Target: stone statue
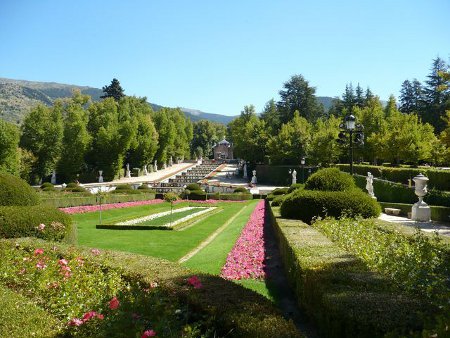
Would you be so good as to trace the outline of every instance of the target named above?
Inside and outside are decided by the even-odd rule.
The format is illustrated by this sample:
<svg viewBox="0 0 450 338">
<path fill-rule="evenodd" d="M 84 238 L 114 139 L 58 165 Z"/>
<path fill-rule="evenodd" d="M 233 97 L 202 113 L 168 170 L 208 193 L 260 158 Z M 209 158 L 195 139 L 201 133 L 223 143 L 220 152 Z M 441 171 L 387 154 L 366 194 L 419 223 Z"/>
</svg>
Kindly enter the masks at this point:
<svg viewBox="0 0 450 338">
<path fill-rule="evenodd" d="M 173 160 L 171 155 L 169 161 L 169 166 L 172 166 L 173 164 Z"/>
<path fill-rule="evenodd" d="M 126 168 L 126 178 L 131 178 L 131 174 L 129 166 L 129 163 L 127 163 Z"/>
<path fill-rule="evenodd" d="M 155 158 L 154 165 L 154 172 L 157 172 L 158 170 L 157 164 L 157 160 Z"/>
<path fill-rule="evenodd" d="M 99 170 L 99 177 L 98 181 L 99 183 L 103 183 L 104 181 L 104 179 L 102 175 L 103 171 L 101 170 Z"/>
<path fill-rule="evenodd" d="M 56 184 L 56 173 L 53 169 L 51 179 L 51 184 Z"/>
<path fill-rule="evenodd" d="M 247 167 L 246 163 L 244 163 L 243 170 L 243 177 L 244 179 L 248 178 L 247 171 Z"/>
<path fill-rule="evenodd" d="M 256 184 L 257 183 L 256 170 L 253 170 L 252 172 L 253 174 L 253 178 L 252 176 L 251 182 L 252 184 Z"/>
<path fill-rule="evenodd" d="M 292 184 L 296 184 L 297 182 L 296 178 L 297 174 L 296 170 L 294 169 L 292 173 Z"/>
<path fill-rule="evenodd" d="M 366 189 L 371 197 L 375 199 L 376 199 L 375 194 L 374 196 L 373 179 L 373 175 L 369 172 L 367 173 L 366 184 Z"/>
<path fill-rule="evenodd" d="M 144 176 L 148 175 L 147 165 L 144 165 L 143 170 L 143 175 L 146 175 Z"/>
</svg>

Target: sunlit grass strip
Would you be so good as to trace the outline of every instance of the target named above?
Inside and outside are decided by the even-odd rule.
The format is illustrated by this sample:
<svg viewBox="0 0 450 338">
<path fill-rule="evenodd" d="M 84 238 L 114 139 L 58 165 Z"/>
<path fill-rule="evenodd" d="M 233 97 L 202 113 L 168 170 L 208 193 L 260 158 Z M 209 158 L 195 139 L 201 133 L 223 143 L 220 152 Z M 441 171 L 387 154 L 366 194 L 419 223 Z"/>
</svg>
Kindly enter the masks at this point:
<svg viewBox="0 0 450 338">
<path fill-rule="evenodd" d="M 227 258 L 227 261 L 222 269 L 221 276 L 226 279 L 235 280 L 254 278 L 256 279 L 265 277 L 264 264 L 265 252 L 263 232 L 264 224 L 265 200 L 259 201 L 246 225 L 236 243 Z"/>
</svg>

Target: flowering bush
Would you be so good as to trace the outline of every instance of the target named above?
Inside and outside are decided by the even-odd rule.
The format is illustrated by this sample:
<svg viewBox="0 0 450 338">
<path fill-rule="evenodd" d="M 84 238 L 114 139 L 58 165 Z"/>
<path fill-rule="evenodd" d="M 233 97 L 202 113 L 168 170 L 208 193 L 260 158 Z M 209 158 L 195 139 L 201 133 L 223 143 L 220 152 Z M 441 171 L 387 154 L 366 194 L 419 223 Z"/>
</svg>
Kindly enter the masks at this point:
<svg viewBox="0 0 450 338">
<path fill-rule="evenodd" d="M 260 200 L 251 215 L 249 220 L 232 250 L 227 257 L 226 263 L 222 269 L 221 276 L 227 279 L 259 278 L 265 278 L 264 263 L 265 254 L 263 233 L 265 208 L 265 200 Z"/>
<path fill-rule="evenodd" d="M 119 208 L 124 208 L 137 206 L 144 205 L 150 205 L 162 203 L 164 201 L 161 199 L 155 199 L 151 200 L 139 201 L 120 203 L 115 203 L 105 204 L 101 205 L 102 210 L 107 210 Z M 60 208 L 60 210 L 68 214 L 76 214 L 81 213 L 94 212 L 100 210 L 100 205 L 89 205 L 87 206 L 80 206 L 74 207 Z"/>
</svg>

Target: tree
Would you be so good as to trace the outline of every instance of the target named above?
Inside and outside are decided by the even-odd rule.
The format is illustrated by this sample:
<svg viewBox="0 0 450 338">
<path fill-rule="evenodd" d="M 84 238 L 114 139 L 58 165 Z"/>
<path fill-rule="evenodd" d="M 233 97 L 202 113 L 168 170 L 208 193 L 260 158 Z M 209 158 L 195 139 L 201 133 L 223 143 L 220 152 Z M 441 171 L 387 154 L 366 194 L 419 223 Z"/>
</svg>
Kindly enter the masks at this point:
<svg viewBox="0 0 450 338">
<path fill-rule="evenodd" d="M 110 85 L 105 86 L 101 89 L 105 94 L 99 97 L 104 99 L 110 97 L 114 98 L 114 100 L 118 102 L 121 98 L 125 96 L 123 88 L 121 86 L 119 81 L 115 78 L 113 78 Z"/>
<path fill-rule="evenodd" d="M 64 110 L 65 115 L 64 122 L 64 127 L 62 145 L 62 153 L 57 166 L 58 178 L 62 181 L 69 182 L 75 180 L 77 176 L 85 167 L 85 155 L 89 149 L 91 138 L 87 130 L 88 116 L 83 107 L 89 102 L 90 97 L 86 95 L 82 95 L 79 91 L 76 91 Z"/>
<path fill-rule="evenodd" d="M 347 83 L 344 94 L 342 95 L 343 107 L 344 108 L 345 108 L 347 112 L 351 112 L 356 102 L 356 99 L 352 83 L 348 84 Z"/>
<path fill-rule="evenodd" d="M 361 87 L 359 83 L 358 84 L 355 91 L 355 105 L 360 108 L 361 108 L 365 105 L 365 101 L 363 89 Z"/>
<path fill-rule="evenodd" d="M 270 157 L 271 163 L 276 164 L 294 164 L 299 163 L 301 157 L 305 157 L 308 152 L 310 144 L 311 134 L 311 124 L 296 111 L 292 120 L 287 123 L 282 125 L 278 134 L 270 138 L 268 142 L 268 154 Z"/>
<path fill-rule="evenodd" d="M 316 121 L 324 112 L 323 106 L 316 99 L 315 94 L 316 88 L 309 86 L 309 84 L 302 75 L 293 75 L 289 81 L 284 83 L 283 90 L 279 91 L 281 99 L 277 105 L 280 112 L 281 122 L 286 123 L 290 121 L 294 116 L 294 112 L 297 111 L 310 123 Z"/>
<path fill-rule="evenodd" d="M 20 142 L 20 146 L 24 149 L 30 151 L 36 159 L 31 174 L 31 183 L 36 183 L 41 179 L 49 175 L 55 168 L 61 152 L 63 133 L 63 118 L 62 116 L 63 106 L 61 101 L 57 101 L 53 107 L 49 108 L 43 105 L 36 106 L 25 118 L 22 127 L 22 134 Z"/>
<path fill-rule="evenodd" d="M 13 175 L 19 175 L 19 168 L 20 160 L 19 155 L 18 148 L 20 137 L 19 129 L 14 125 L 1 119 L 0 120 L 0 172 L 5 172 L 9 173 Z"/>
<path fill-rule="evenodd" d="M 311 140 L 308 153 L 309 162 L 313 164 L 324 166 L 326 167 L 337 161 L 341 153 L 341 149 L 336 141 L 339 131 L 340 119 L 333 116 L 331 116 L 327 119 L 319 119 L 312 128 L 311 133 Z"/>
<path fill-rule="evenodd" d="M 171 120 L 169 114 L 170 116 L 169 108 L 162 108 L 161 110 L 155 113 L 154 118 L 156 129 L 159 135 L 159 144 L 158 149 L 155 155 L 156 160 L 161 164 L 167 162 L 168 158 L 173 151 L 176 135 L 177 130 L 174 121 Z"/>
<path fill-rule="evenodd" d="M 191 146 L 193 153 L 197 156 L 201 156 L 210 157 L 212 154 L 212 148 L 214 144 L 220 140 L 216 133 L 216 129 L 212 121 L 205 120 L 201 120 L 193 124 L 193 137 Z"/>
<path fill-rule="evenodd" d="M 415 113 L 420 113 L 423 106 L 423 102 L 424 102 L 422 86 L 420 82 L 416 79 L 414 79 L 413 82 L 406 80 L 402 83 L 402 87 L 400 93 L 400 106 L 399 110 L 403 113 L 408 113 L 406 114 Z"/>
<path fill-rule="evenodd" d="M 385 114 L 386 117 L 390 117 L 395 112 L 398 110 L 396 100 L 394 96 L 392 95 L 391 94 L 384 110 Z"/>
<path fill-rule="evenodd" d="M 266 125 L 268 128 L 269 134 L 273 135 L 274 134 L 278 131 L 281 126 L 281 118 L 280 113 L 277 107 L 276 103 L 274 99 L 271 99 L 271 100 L 267 102 L 261 115 L 261 118 L 265 121 Z"/>
</svg>

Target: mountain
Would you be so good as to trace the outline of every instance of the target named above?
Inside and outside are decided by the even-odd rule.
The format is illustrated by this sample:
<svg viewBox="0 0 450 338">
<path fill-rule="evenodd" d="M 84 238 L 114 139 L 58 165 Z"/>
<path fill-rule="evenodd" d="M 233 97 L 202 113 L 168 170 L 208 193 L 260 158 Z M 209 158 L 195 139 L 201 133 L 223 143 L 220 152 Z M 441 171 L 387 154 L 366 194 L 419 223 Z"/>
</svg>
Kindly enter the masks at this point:
<svg viewBox="0 0 450 338">
<path fill-rule="evenodd" d="M 40 82 L 21 80 L 16 80 L 4 78 L 0 78 L 0 117 L 7 121 L 20 124 L 30 109 L 38 104 L 52 105 L 56 99 L 71 97 L 74 89 L 78 89 L 84 94 L 90 95 L 93 101 L 98 101 L 103 93 L 101 89 L 85 86 L 70 85 L 51 82 Z M 198 110 L 186 108 L 179 108 L 194 122 L 204 119 L 220 123 L 227 124 L 237 116 L 228 116 L 217 114 L 210 114 Z M 163 107 L 153 103 L 149 103 L 156 112 Z"/>
<path fill-rule="evenodd" d="M 74 89 L 78 89 L 84 94 L 91 96 L 93 101 L 98 101 L 103 93 L 101 89 L 86 86 L 82 86 L 63 84 L 52 82 L 41 82 L 0 78 L 0 117 L 7 121 L 20 124 L 25 116 L 32 108 L 38 104 L 52 105 L 56 99 L 71 97 Z M 180 108 L 185 114 L 189 118 L 194 122 L 204 119 L 224 124 L 227 124 L 240 115 L 232 116 L 207 113 L 199 110 L 187 108 Z M 333 98 L 329 97 L 318 97 L 318 101 L 322 103 L 327 111 L 331 105 Z M 149 103 L 156 112 L 163 107 L 154 103 Z"/>
</svg>

